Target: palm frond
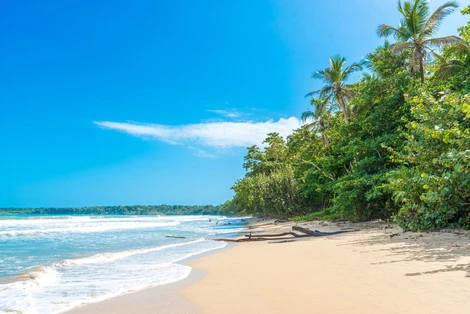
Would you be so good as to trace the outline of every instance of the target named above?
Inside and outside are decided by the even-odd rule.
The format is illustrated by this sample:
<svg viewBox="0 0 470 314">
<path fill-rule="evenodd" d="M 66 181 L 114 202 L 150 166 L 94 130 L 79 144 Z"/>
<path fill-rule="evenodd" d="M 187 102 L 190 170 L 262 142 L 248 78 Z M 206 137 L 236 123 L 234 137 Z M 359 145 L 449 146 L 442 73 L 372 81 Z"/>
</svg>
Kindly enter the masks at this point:
<svg viewBox="0 0 470 314">
<path fill-rule="evenodd" d="M 447 47 L 446 51 L 444 52 L 444 56 L 448 57 L 450 56 L 454 56 L 460 59 L 465 59 L 470 61 L 470 46 L 467 42 L 463 41 L 463 42 L 451 45 L 452 46 Z"/>
<path fill-rule="evenodd" d="M 438 61 L 439 65 L 439 69 L 437 73 L 437 79 L 444 80 L 442 79 L 447 79 L 455 75 L 464 70 L 469 66 L 470 60 L 470 49 L 468 52 L 469 54 L 461 60 L 457 59 L 449 59 L 439 54 L 432 52 L 434 58 Z M 467 45 L 468 49 L 470 47 Z M 453 47 L 458 45 L 454 45 Z"/>
<path fill-rule="evenodd" d="M 387 37 L 392 36 L 396 38 L 398 33 L 400 32 L 399 29 L 396 28 L 386 24 L 381 24 L 383 25 L 379 25 L 377 31 L 377 35 L 380 37 Z"/>
<path fill-rule="evenodd" d="M 313 111 L 309 110 L 302 112 L 301 116 L 301 120 L 304 122 L 305 122 L 309 119 L 311 119 L 315 118 L 315 113 Z"/>
<path fill-rule="evenodd" d="M 415 0 L 412 2 L 406 2 L 401 8 L 401 12 L 403 16 L 401 22 L 401 26 L 402 30 L 401 35 L 397 38 L 401 41 L 406 41 L 420 33 L 423 28 L 425 24 L 426 19 L 428 15 L 429 7 L 425 0 Z"/>
<path fill-rule="evenodd" d="M 327 84 L 331 83 L 331 74 L 328 68 L 324 70 L 319 70 L 313 73 L 312 76 L 313 79 L 317 79 L 322 81 Z"/>
<path fill-rule="evenodd" d="M 442 63 L 447 63 L 448 59 L 441 55 L 433 51 L 431 52 L 433 56 L 438 62 L 444 64 Z"/>
<path fill-rule="evenodd" d="M 400 53 L 407 49 L 413 48 L 414 44 L 412 43 L 404 42 L 401 42 L 393 44 L 390 46 L 392 51 L 393 52 L 397 54 L 401 54 Z"/>
<path fill-rule="evenodd" d="M 319 94 L 320 98 L 324 98 L 326 102 L 327 101 L 330 101 L 333 95 L 333 86 L 331 85 L 325 85 L 321 90 Z"/>
<path fill-rule="evenodd" d="M 322 91 L 321 89 L 319 90 L 315 90 L 308 93 L 303 97 L 311 97 L 315 95 L 320 93 Z"/>
<path fill-rule="evenodd" d="M 450 60 L 445 64 L 441 65 L 437 74 L 437 78 L 442 80 L 443 79 L 447 79 L 457 74 L 461 71 L 465 70 L 465 67 L 462 61 L 458 60 Z"/>
<path fill-rule="evenodd" d="M 428 39 L 424 41 L 423 40 L 423 44 L 428 46 L 440 48 L 444 46 L 460 43 L 464 43 L 464 42 L 460 37 L 456 36 L 445 36 L 447 37 L 434 38 Z"/>
<path fill-rule="evenodd" d="M 458 5 L 455 1 L 448 1 L 443 5 L 438 8 L 431 16 L 426 23 L 420 35 L 421 39 L 427 38 L 431 36 L 438 30 L 441 25 L 444 18 L 454 12 Z"/>
<path fill-rule="evenodd" d="M 312 97 L 319 94 L 320 98 L 324 98 L 329 101 L 330 97 L 331 99 L 332 86 L 328 85 L 327 85 L 322 88 L 317 90 L 312 91 L 306 94 L 305 97 Z"/>
<path fill-rule="evenodd" d="M 311 101 L 311 105 L 315 107 L 314 117 L 317 118 L 323 114 L 325 110 L 326 109 L 331 108 L 331 105 L 328 98 L 320 98 L 322 99 L 316 98 L 312 98 Z"/>
<path fill-rule="evenodd" d="M 360 71 L 362 70 L 367 63 L 367 60 L 361 60 L 360 62 L 354 63 L 347 67 L 344 71 L 344 76 L 343 74 L 345 81 L 349 76 L 349 75 L 355 72 Z"/>
</svg>

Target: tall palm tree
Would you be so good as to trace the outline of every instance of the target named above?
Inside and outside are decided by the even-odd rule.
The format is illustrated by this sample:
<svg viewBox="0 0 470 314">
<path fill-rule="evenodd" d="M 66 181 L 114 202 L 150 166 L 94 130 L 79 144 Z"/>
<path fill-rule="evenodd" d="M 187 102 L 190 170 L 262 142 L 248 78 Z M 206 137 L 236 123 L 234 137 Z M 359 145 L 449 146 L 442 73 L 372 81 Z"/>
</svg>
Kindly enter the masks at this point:
<svg viewBox="0 0 470 314">
<path fill-rule="evenodd" d="M 430 15 L 429 12 L 429 3 L 425 0 L 412 0 L 403 3 L 399 0 L 398 3 L 398 9 L 403 17 L 398 28 L 384 24 L 379 26 L 377 32 L 380 37 L 394 36 L 398 42 L 391 46 L 392 51 L 399 53 L 407 49 L 412 50 L 412 55 L 413 71 L 419 71 L 422 83 L 424 83 L 425 76 L 424 69 L 424 63 L 426 59 L 426 55 L 434 48 L 438 48 L 447 45 L 461 42 L 462 40 L 456 36 L 450 36 L 435 38 L 432 37 L 436 33 L 444 18 L 453 12 L 458 6 L 456 2 L 452 1 L 447 2 Z"/>
<path fill-rule="evenodd" d="M 306 97 L 311 97 L 315 95 L 319 95 L 321 99 L 327 102 L 331 102 L 332 105 L 338 107 L 343 111 L 345 122 L 349 123 L 352 112 L 348 106 L 351 99 L 354 95 L 352 87 L 354 85 L 346 83 L 351 74 L 362 69 L 364 62 L 354 63 L 346 67 L 345 68 L 346 58 L 338 56 L 337 57 L 329 59 L 330 66 L 326 69 L 317 71 L 313 73 L 312 78 L 322 80 L 326 85 L 322 88 L 306 94 Z"/>
</svg>

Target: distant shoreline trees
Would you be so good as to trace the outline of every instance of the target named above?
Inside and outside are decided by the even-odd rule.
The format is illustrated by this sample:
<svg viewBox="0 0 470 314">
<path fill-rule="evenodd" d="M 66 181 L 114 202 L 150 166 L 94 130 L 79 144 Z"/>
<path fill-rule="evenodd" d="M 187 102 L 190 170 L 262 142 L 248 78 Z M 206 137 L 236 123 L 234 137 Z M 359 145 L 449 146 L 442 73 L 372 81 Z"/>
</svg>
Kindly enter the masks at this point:
<svg viewBox="0 0 470 314">
<path fill-rule="evenodd" d="M 72 207 L 64 208 L 0 208 L 0 214 L 13 214 L 50 215 L 215 215 L 224 214 L 224 209 L 221 205 L 217 206 L 209 205 L 198 205 L 194 206 L 176 205 L 133 205 L 131 206 L 102 206 L 82 207 L 76 208 Z"/>
</svg>

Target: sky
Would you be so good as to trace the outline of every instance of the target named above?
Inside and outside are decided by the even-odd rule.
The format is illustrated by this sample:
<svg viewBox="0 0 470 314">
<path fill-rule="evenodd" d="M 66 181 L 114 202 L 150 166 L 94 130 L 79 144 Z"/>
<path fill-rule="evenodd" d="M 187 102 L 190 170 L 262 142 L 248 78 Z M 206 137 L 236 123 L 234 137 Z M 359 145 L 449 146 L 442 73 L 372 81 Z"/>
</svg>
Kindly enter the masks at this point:
<svg viewBox="0 0 470 314">
<path fill-rule="evenodd" d="M 359 61 L 384 42 L 375 34 L 378 24 L 398 25 L 400 19 L 394 0 L 319 1 L 313 0 L 230 0 L 168 1 L 143 0 L 125 1 L 58 0 L 38 1 L 0 1 L 0 207 L 51 207 L 148 204 L 219 204 L 233 197 L 232 184 L 245 175 L 242 165 L 247 146 L 261 144 L 267 133 L 275 131 L 286 137 L 300 124 L 299 115 L 310 106 L 304 94 L 321 86 L 310 78 L 313 71 L 327 67 L 329 57 L 341 54 L 350 62 Z M 443 23 L 438 35 L 452 35 L 469 20 L 456 12 Z M 434 9 L 445 1 L 431 0 L 430 5 Z M 459 0 L 460 8 L 470 4 L 470 0 Z"/>
</svg>

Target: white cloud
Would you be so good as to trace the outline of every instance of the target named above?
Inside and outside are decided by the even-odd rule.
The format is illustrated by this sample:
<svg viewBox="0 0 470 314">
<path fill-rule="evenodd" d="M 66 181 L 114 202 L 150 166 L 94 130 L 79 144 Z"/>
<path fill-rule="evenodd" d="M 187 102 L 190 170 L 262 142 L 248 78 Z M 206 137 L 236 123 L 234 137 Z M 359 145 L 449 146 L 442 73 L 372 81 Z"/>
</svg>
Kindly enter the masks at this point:
<svg viewBox="0 0 470 314">
<path fill-rule="evenodd" d="M 154 124 L 145 124 L 130 122 L 126 123 L 107 121 L 98 121 L 93 123 L 103 128 L 116 130 L 136 136 L 147 138 L 152 138 L 172 144 L 179 144 L 186 145 L 193 150 L 195 146 L 201 146 L 215 148 L 222 148 L 245 147 L 257 144 L 261 146 L 268 133 L 272 132 L 276 132 L 285 138 L 301 125 L 299 120 L 295 117 L 291 117 L 286 119 L 282 118 L 277 121 L 270 120 L 265 122 L 215 122 L 174 126 Z"/>
<path fill-rule="evenodd" d="M 209 112 L 215 113 L 225 117 L 231 118 L 235 118 L 239 117 L 243 115 L 244 114 L 234 109 L 230 109 L 228 110 L 206 110 Z"/>
</svg>

